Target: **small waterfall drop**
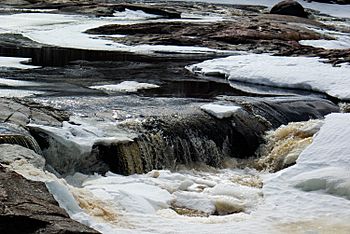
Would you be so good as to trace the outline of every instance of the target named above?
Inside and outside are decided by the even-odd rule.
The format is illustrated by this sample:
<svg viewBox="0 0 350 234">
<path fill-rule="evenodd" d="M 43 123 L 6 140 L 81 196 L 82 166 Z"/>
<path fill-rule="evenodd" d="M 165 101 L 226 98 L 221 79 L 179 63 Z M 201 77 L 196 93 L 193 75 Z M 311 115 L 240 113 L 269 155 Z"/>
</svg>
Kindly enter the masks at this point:
<svg viewBox="0 0 350 234">
<path fill-rule="evenodd" d="M 40 147 L 36 141 L 33 137 L 29 135 L 15 134 L 3 134 L 1 135 L 0 136 L 0 144 L 15 144 L 28 148 L 32 150 L 36 153 L 40 155 L 42 155 L 42 152 Z"/>
</svg>

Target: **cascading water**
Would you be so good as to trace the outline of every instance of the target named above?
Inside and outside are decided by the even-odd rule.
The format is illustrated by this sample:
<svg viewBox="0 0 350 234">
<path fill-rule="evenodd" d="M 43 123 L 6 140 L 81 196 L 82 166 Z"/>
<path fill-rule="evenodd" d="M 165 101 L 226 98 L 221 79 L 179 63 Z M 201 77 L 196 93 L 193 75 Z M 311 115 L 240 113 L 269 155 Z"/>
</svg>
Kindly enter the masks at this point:
<svg viewBox="0 0 350 234">
<path fill-rule="evenodd" d="M 52 166 L 59 173 L 64 175 L 71 174 L 78 171 L 89 174 L 96 172 L 103 174 L 108 171 L 126 175 L 137 173 L 145 173 L 155 169 L 173 169 L 180 165 L 189 165 L 197 163 L 201 163 L 218 168 L 222 167 L 226 158 L 248 158 L 254 155 L 255 151 L 263 141 L 263 135 L 265 131 L 293 121 L 303 121 L 312 118 L 320 118 L 326 114 L 338 110 L 337 106 L 325 100 L 314 98 L 285 97 L 281 98 L 267 98 L 263 101 L 256 99 L 243 97 L 220 102 L 227 104 L 232 103 L 242 107 L 229 117 L 221 119 L 206 113 L 198 107 L 194 107 L 188 112 L 176 115 L 172 114 L 149 117 L 145 117 L 141 120 L 135 121 L 135 126 L 131 127 L 127 124 L 115 123 L 111 122 L 101 129 L 97 126 L 86 123 L 63 122 L 63 127 L 48 127 L 36 125 L 29 125 L 30 129 L 42 148 L 48 164 Z"/>
<path fill-rule="evenodd" d="M 20 145 L 24 147 L 28 148 L 32 150 L 36 153 L 38 154 L 42 154 L 41 148 L 33 137 L 29 135 L 13 134 L 3 134 L 5 135 L 0 135 L 0 144 L 15 144 Z"/>
</svg>

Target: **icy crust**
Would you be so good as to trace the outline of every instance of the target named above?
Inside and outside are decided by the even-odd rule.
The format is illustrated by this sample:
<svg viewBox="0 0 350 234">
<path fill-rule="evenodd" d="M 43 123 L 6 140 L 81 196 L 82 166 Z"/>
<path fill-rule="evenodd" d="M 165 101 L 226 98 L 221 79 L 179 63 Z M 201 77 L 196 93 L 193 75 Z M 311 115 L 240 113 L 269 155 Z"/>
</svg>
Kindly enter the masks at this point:
<svg viewBox="0 0 350 234">
<path fill-rule="evenodd" d="M 290 57 L 272 56 L 268 54 L 249 54 L 245 55 L 240 55 L 206 61 L 186 67 L 191 71 L 197 74 L 201 74 L 209 76 L 218 75 L 223 75 L 230 80 L 279 87 L 295 88 L 308 90 L 312 90 L 326 93 L 331 96 L 344 100 L 350 100 L 350 78 L 349 80 L 350 69 L 350 65 L 343 65 L 339 67 L 334 67 L 330 64 L 323 63 L 320 59 L 313 57 Z"/>
<path fill-rule="evenodd" d="M 134 81 L 124 81 L 120 83 L 115 85 L 108 85 L 92 86 L 89 88 L 93 89 L 97 89 L 112 92 L 123 92 L 127 93 L 132 92 L 137 92 L 138 90 L 145 89 L 159 88 L 159 86 L 154 84 L 145 83 L 141 83 Z"/>
<path fill-rule="evenodd" d="M 240 107 L 235 105 L 231 105 L 218 103 L 210 103 L 208 104 L 203 105 L 199 108 L 204 111 L 220 119 L 227 118 L 231 117 L 235 113 L 240 109 Z"/>
</svg>

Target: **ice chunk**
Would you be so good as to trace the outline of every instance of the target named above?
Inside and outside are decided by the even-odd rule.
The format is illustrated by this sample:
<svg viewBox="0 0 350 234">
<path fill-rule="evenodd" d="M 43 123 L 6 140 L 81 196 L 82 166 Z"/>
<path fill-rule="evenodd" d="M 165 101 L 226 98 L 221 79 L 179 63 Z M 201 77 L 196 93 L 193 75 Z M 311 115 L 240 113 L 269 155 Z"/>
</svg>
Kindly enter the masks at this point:
<svg viewBox="0 0 350 234">
<path fill-rule="evenodd" d="M 96 86 L 92 86 L 89 88 L 115 92 L 127 92 L 125 93 L 132 92 L 136 92 L 141 89 L 146 89 L 159 88 L 159 86 L 157 85 L 146 83 L 141 83 L 134 81 L 124 81 L 116 85 L 106 85 Z"/>
<path fill-rule="evenodd" d="M 230 117 L 240 109 L 240 107 L 235 105 L 228 105 L 211 103 L 210 104 L 206 104 L 201 106 L 200 108 L 204 111 L 220 119 L 227 118 L 229 118 Z"/>
</svg>

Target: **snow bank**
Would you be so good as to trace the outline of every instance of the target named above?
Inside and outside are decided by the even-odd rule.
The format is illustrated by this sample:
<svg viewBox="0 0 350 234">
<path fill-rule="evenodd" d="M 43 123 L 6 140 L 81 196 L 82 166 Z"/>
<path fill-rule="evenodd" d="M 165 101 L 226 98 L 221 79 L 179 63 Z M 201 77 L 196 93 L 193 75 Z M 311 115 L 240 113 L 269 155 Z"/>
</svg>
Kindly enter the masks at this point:
<svg viewBox="0 0 350 234">
<path fill-rule="evenodd" d="M 200 108 L 204 111 L 220 119 L 227 118 L 231 117 L 233 114 L 237 112 L 240 108 L 239 106 L 231 105 L 219 104 L 213 103 L 209 103 L 211 104 L 206 104 L 201 106 Z"/>
<path fill-rule="evenodd" d="M 190 71 L 198 74 L 211 75 L 224 75 L 231 80 L 265 85 L 279 87 L 296 88 L 324 92 L 334 97 L 344 100 L 350 100 L 350 78 L 349 80 L 350 69 L 350 65 L 343 65 L 340 67 L 334 67 L 330 64 L 323 63 L 317 58 L 311 57 L 289 57 L 273 56 L 266 54 L 250 54 L 246 55 L 240 55 L 206 61 L 187 67 Z"/>
<path fill-rule="evenodd" d="M 127 92 L 125 93 L 132 92 L 136 92 L 141 89 L 146 89 L 159 88 L 159 86 L 157 85 L 146 83 L 141 83 L 134 81 L 124 81 L 116 85 L 107 85 L 93 86 L 89 87 L 92 89 L 96 89 L 114 92 Z"/>
<path fill-rule="evenodd" d="M 263 189 L 266 198 L 266 202 L 262 210 L 269 209 L 273 216 L 280 217 L 283 225 L 288 225 L 295 222 L 300 224 L 304 221 L 308 222 L 316 217 L 319 219 L 327 219 L 326 223 L 312 226 L 312 230 L 324 230 L 316 228 L 325 228 L 327 231 L 327 223 L 338 223 L 333 229 L 336 230 L 350 221 L 350 202 L 349 198 L 350 180 L 348 169 L 350 165 L 350 144 L 348 144 L 350 114 L 331 114 L 326 117 L 323 125 L 320 130 L 314 138 L 313 143 L 302 152 L 295 165 L 265 178 L 265 185 Z M 349 225 L 346 230 L 350 230 Z"/>
</svg>

